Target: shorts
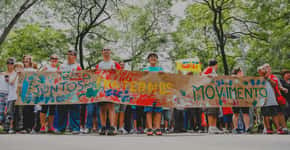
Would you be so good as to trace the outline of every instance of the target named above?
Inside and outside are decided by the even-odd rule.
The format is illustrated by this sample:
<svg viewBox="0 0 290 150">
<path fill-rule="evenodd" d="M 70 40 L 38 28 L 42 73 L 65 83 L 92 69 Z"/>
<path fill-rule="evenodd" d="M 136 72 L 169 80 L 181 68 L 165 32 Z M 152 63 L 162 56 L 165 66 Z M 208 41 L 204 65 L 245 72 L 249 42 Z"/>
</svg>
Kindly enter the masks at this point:
<svg viewBox="0 0 290 150">
<path fill-rule="evenodd" d="M 8 120 L 13 120 L 14 119 L 15 109 L 15 104 L 16 100 L 14 101 L 8 101 L 7 104 L 7 114 L 6 118 L 8 118 Z"/>
<path fill-rule="evenodd" d="M 54 115 L 55 113 L 56 105 L 43 105 L 41 110 L 41 114 L 42 113 L 48 114 L 47 113 L 50 115 Z"/>
<path fill-rule="evenodd" d="M 226 114 L 228 115 L 223 115 L 223 119 L 224 123 L 232 123 L 232 120 L 233 114 Z"/>
<path fill-rule="evenodd" d="M 171 115 L 170 110 L 163 110 L 162 115 L 165 121 L 170 121 Z"/>
<path fill-rule="evenodd" d="M 278 106 L 266 106 L 261 108 L 261 112 L 263 116 L 274 116 L 278 115 L 279 111 L 280 111 L 280 107 Z"/>
<path fill-rule="evenodd" d="M 249 107 L 234 107 L 232 108 L 234 113 L 236 114 L 240 113 L 241 110 L 243 114 L 249 114 Z"/>
<path fill-rule="evenodd" d="M 125 112 L 126 110 L 126 105 L 122 104 L 115 104 L 115 111 L 116 113 Z"/>
<path fill-rule="evenodd" d="M 144 107 L 144 112 L 152 112 L 161 113 L 163 111 L 162 107 Z"/>
<path fill-rule="evenodd" d="M 207 108 L 207 115 L 211 115 L 218 116 L 219 112 L 219 108 Z"/>
</svg>

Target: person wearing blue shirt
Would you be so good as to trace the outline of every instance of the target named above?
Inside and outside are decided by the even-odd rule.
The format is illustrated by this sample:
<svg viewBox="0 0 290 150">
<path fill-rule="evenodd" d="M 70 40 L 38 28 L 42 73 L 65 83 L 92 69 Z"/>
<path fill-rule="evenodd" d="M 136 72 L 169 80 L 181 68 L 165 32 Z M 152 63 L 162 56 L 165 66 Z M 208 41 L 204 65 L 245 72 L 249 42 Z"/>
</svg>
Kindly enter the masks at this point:
<svg viewBox="0 0 290 150">
<path fill-rule="evenodd" d="M 144 107 L 144 112 L 146 113 L 146 117 L 147 131 L 147 135 L 153 135 L 152 124 L 152 119 L 154 120 L 154 131 L 155 135 L 162 135 L 162 133 L 160 129 L 161 119 L 162 107 L 157 107 L 153 105 L 152 107 Z M 157 66 L 158 60 L 158 55 L 154 53 L 150 53 L 147 58 L 150 64 L 150 66 L 143 69 L 142 70 L 142 71 L 155 72 L 162 72 L 164 71 L 162 67 Z M 152 118 L 152 115 L 154 112 L 154 118 Z"/>
</svg>

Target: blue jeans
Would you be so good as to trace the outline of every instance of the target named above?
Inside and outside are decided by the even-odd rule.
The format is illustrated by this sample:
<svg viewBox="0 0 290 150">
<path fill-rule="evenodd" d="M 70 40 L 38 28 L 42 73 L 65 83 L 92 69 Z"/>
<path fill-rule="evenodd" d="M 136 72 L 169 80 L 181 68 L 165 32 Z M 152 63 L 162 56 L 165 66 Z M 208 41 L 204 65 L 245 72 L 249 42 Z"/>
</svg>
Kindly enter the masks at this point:
<svg viewBox="0 0 290 150">
<path fill-rule="evenodd" d="M 4 121 L 4 117 L 6 116 L 4 116 L 5 108 L 5 103 L 7 99 L 8 95 L 8 93 L 0 93 L 0 123 L 1 125 Z"/>
<path fill-rule="evenodd" d="M 93 128 L 93 117 L 97 117 L 98 127 L 101 127 L 100 114 L 98 105 L 95 103 L 90 103 L 92 104 L 87 104 L 87 111 L 86 124 L 86 128 L 91 129 Z"/>
<path fill-rule="evenodd" d="M 59 131 L 65 131 L 68 121 L 68 116 L 69 118 L 69 128 L 73 131 L 80 131 L 80 105 L 76 104 L 72 105 L 57 105 L 57 110 L 55 126 Z"/>
</svg>

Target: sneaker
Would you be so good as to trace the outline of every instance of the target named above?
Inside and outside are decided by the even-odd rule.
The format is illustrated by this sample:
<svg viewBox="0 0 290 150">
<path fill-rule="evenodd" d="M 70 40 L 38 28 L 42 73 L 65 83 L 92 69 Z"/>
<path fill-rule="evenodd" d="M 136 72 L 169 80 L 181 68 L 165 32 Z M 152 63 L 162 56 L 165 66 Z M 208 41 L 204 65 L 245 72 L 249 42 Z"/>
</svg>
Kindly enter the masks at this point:
<svg viewBox="0 0 290 150">
<path fill-rule="evenodd" d="M 252 134 L 252 132 L 251 128 L 247 128 L 249 129 L 246 129 L 245 133 L 248 134 Z"/>
<path fill-rule="evenodd" d="M 209 127 L 208 133 L 211 134 L 223 134 L 223 131 L 220 130 L 216 127 Z"/>
<path fill-rule="evenodd" d="M 289 134 L 285 132 L 284 132 L 281 128 L 277 130 L 277 134 Z"/>
<path fill-rule="evenodd" d="M 99 132 L 100 135 L 106 135 L 106 127 L 102 127 Z"/>
<path fill-rule="evenodd" d="M 85 131 L 85 129 L 84 128 L 80 128 L 80 133 L 84 133 Z"/>
<path fill-rule="evenodd" d="M 30 133 L 26 130 L 24 129 L 23 129 L 19 131 L 19 133 L 24 134 Z"/>
<path fill-rule="evenodd" d="M 8 133 L 11 134 L 15 134 L 15 131 L 13 129 L 9 129 Z"/>
<path fill-rule="evenodd" d="M 80 131 L 76 130 L 71 132 L 73 133 L 71 134 L 77 135 L 75 134 L 80 134 Z"/>
<path fill-rule="evenodd" d="M 137 129 L 133 129 L 135 128 L 131 129 L 129 133 L 132 134 L 137 134 L 138 133 Z"/>
<path fill-rule="evenodd" d="M 151 129 L 147 129 L 146 135 L 147 134 L 149 136 L 153 136 L 153 130 Z"/>
<path fill-rule="evenodd" d="M 112 136 L 116 135 L 116 131 L 115 127 L 110 127 L 110 128 L 107 135 Z"/>
<path fill-rule="evenodd" d="M 229 133 L 231 132 L 227 129 L 225 128 L 224 127 L 222 131 L 225 133 Z"/>
<path fill-rule="evenodd" d="M 57 129 L 55 129 L 54 133 L 57 134 L 62 134 L 66 131 L 61 131 Z"/>
<path fill-rule="evenodd" d="M 49 133 L 55 133 L 56 129 L 54 127 L 50 127 L 48 130 Z"/>
<path fill-rule="evenodd" d="M 264 132 L 264 134 L 273 134 L 273 131 L 272 130 L 266 129 Z"/>
<path fill-rule="evenodd" d="M 168 131 L 171 133 L 174 133 L 174 128 L 172 128 Z"/>
<path fill-rule="evenodd" d="M 284 128 L 281 130 L 287 134 L 289 133 L 288 129 L 286 128 Z"/>
<path fill-rule="evenodd" d="M 40 133 L 45 133 L 46 132 L 46 128 L 43 126 L 42 128 L 41 126 Z"/>
<path fill-rule="evenodd" d="M 241 134 L 241 132 L 237 129 L 233 129 L 232 132 L 234 134 Z"/>
<path fill-rule="evenodd" d="M 145 128 L 144 131 L 144 133 L 147 133 L 148 129 L 149 128 Z"/>
<path fill-rule="evenodd" d="M 87 128 L 86 127 L 83 131 L 84 134 L 88 134 L 91 133 L 91 129 Z"/>
<path fill-rule="evenodd" d="M 37 134 L 37 131 L 34 129 L 32 129 L 30 133 L 31 134 Z"/>
<path fill-rule="evenodd" d="M 166 131 L 163 131 L 167 134 L 171 133 L 169 132 L 171 131 L 167 128 L 163 129 Z"/>
<path fill-rule="evenodd" d="M 128 134 L 128 132 L 123 128 L 119 128 L 118 132 L 120 133 L 118 134 Z"/>
<path fill-rule="evenodd" d="M 98 133 L 100 131 L 97 129 L 92 129 L 93 134 L 94 133 Z"/>
<path fill-rule="evenodd" d="M 162 135 L 161 129 L 156 129 L 154 133 L 155 133 L 155 135 L 159 136 L 163 136 Z"/>
</svg>

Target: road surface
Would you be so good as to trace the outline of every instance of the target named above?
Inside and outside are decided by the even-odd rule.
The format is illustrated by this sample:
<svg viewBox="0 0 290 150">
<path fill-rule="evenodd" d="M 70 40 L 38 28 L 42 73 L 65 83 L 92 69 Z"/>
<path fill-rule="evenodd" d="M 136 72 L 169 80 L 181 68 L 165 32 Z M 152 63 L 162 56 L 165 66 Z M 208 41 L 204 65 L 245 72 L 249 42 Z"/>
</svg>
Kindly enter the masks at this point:
<svg viewBox="0 0 290 150">
<path fill-rule="evenodd" d="M 217 150 L 251 150 L 249 149 L 258 150 L 290 150 L 290 135 L 216 135 L 184 133 L 182 134 L 171 134 L 158 137 L 157 136 L 149 137 L 145 135 L 137 135 L 111 136 L 87 135 L 28 135 L 17 134 L 13 135 L 0 135 L 0 150 L 91 150 L 89 149 L 96 150 L 156 150 L 154 149 L 163 150 L 210 150 L 208 149 Z"/>
</svg>

